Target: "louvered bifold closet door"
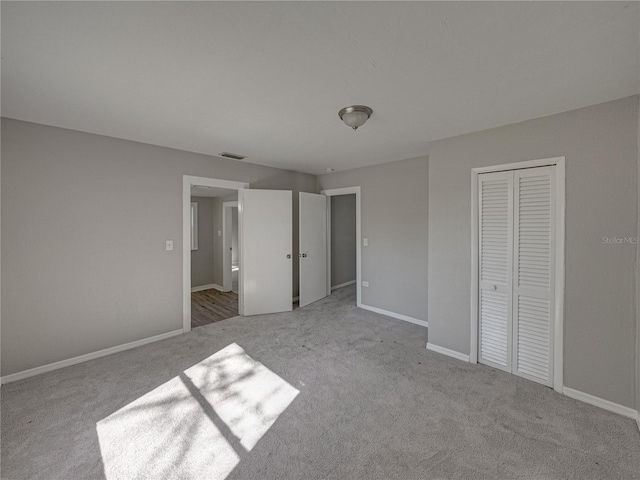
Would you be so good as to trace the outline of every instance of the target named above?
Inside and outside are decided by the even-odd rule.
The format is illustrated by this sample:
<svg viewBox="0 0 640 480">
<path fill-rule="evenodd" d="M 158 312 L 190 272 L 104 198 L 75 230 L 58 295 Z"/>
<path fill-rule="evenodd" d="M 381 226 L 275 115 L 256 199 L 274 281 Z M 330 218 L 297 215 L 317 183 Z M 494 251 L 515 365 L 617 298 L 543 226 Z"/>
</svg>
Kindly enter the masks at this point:
<svg viewBox="0 0 640 480">
<path fill-rule="evenodd" d="M 479 274 L 480 291 L 478 309 L 479 313 L 478 362 L 511 372 L 512 304 L 513 201 L 513 172 L 507 172 L 479 174 L 479 251 L 480 255 Z"/>
<path fill-rule="evenodd" d="M 553 327 L 552 316 L 554 309 L 555 233 L 555 179 L 553 167 L 542 167 L 514 171 L 514 244 L 513 326 L 513 373 L 549 386 L 553 385 Z"/>
</svg>

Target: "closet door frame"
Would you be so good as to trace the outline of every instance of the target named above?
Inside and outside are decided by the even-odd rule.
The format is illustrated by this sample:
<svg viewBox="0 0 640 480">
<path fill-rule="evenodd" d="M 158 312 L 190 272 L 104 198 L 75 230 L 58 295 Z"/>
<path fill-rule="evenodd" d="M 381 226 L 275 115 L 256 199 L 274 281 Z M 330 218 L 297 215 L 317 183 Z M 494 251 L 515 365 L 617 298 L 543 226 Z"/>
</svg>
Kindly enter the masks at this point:
<svg viewBox="0 0 640 480">
<path fill-rule="evenodd" d="M 478 364 L 478 329 L 479 295 L 479 212 L 478 174 L 484 173 L 516 170 L 548 166 L 555 166 L 555 217 L 556 221 L 555 240 L 554 304 L 552 333 L 553 337 L 553 387 L 557 392 L 563 393 L 563 331 L 565 260 L 565 156 L 544 159 L 473 168 L 471 174 L 471 267 L 471 306 L 470 353 L 469 362 Z"/>
</svg>

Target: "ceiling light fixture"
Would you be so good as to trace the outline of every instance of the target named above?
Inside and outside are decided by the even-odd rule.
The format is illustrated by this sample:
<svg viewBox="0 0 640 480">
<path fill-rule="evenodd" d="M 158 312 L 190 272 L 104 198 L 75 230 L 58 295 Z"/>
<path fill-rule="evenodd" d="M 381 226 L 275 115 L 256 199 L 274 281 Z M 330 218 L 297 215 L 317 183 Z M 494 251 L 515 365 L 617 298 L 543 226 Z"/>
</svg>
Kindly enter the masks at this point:
<svg viewBox="0 0 640 480">
<path fill-rule="evenodd" d="M 373 112 L 371 108 L 367 106 L 359 105 L 352 105 L 354 106 L 345 107 L 339 111 L 339 116 L 343 122 L 354 130 L 363 125 L 369 119 Z"/>
</svg>

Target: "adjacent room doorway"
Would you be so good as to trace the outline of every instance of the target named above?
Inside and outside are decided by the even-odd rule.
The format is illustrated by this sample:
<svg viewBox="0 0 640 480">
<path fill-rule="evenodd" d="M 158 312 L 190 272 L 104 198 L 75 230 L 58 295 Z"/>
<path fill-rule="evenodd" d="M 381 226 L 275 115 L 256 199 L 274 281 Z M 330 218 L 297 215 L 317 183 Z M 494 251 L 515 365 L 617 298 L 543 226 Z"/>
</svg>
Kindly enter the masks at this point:
<svg viewBox="0 0 640 480">
<path fill-rule="evenodd" d="M 223 240 L 232 235 L 232 221 L 229 226 L 225 226 L 225 205 L 235 204 L 236 218 L 236 240 L 237 238 L 237 206 L 238 190 L 199 185 L 191 185 L 191 328 L 199 327 L 237 316 L 239 312 L 237 282 L 237 262 L 235 274 L 237 288 L 233 291 L 233 275 L 227 285 L 223 281 L 223 258 L 226 254 L 226 246 Z"/>
<path fill-rule="evenodd" d="M 357 306 L 361 307 L 361 290 L 362 286 L 361 271 L 361 249 L 362 245 L 361 230 L 361 190 L 360 186 L 324 190 L 320 193 L 328 197 L 327 212 L 327 237 L 326 286 L 327 294 L 349 288 L 355 288 L 355 301 Z"/>
<path fill-rule="evenodd" d="M 284 190 L 250 190 L 247 183 L 184 175 L 183 180 L 183 332 L 191 331 L 191 187 L 196 186 L 237 190 L 238 194 L 238 231 L 239 259 L 238 282 L 238 315 L 254 315 L 279 312 L 292 310 L 292 192 Z"/>
</svg>

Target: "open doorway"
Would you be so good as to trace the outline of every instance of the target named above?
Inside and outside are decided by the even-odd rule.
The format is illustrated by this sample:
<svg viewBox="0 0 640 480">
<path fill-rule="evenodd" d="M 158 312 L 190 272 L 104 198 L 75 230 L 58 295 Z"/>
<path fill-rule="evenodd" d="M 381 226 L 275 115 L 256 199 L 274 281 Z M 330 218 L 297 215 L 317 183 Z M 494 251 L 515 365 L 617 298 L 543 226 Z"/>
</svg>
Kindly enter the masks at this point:
<svg viewBox="0 0 640 480">
<path fill-rule="evenodd" d="M 186 332 L 198 327 L 239 315 L 238 291 L 232 292 L 230 287 L 225 290 L 223 282 L 223 203 L 231 201 L 237 202 L 239 190 L 248 188 L 249 184 L 201 177 L 183 176 L 183 330 Z M 242 275 L 238 268 L 238 275 Z"/>
<path fill-rule="evenodd" d="M 331 255 L 330 259 L 331 263 L 331 291 L 349 287 L 355 294 L 356 272 L 356 244 L 355 193 L 330 197 L 330 205 L 331 211 L 330 215 Z"/>
<path fill-rule="evenodd" d="M 249 189 L 250 184 L 246 183 L 202 177 L 183 175 L 182 215 L 183 233 L 182 241 L 183 279 L 183 329 L 185 333 L 191 331 L 191 234 L 193 229 L 191 225 L 191 201 L 192 187 L 207 187 L 211 189 L 228 189 L 237 193 L 238 209 L 238 244 L 239 248 L 238 277 L 238 315 L 245 316 L 291 311 L 293 283 L 292 258 L 293 239 L 292 224 L 292 190 L 275 190 Z M 220 286 L 223 273 L 216 268 L 216 286 Z M 221 228 L 216 228 L 215 238 L 219 240 L 223 238 Z M 216 195 L 225 199 L 225 195 Z"/>
<path fill-rule="evenodd" d="M 327 293 L 349 296 L 353 297 L 357 306 L 361 306 L 361 268 L 360 187 L 349 187 L 337 189 L 327 190 L 321 192 L 329 198 L 327 225 Z"/>
<path fill-rule="evenodd" d="M 224 211 L 227 204 L 234 203 L 236 214 L 236 253 L 237 251 L 237 190 L 197 185 L 192 185 L 191 191 L 191 328 L 200 327 L 238 315 L 238 298 L 237 279 L 239 267 L 237 261 L 235 272 L 235 292 L 232 287 L 233 282 L 227 285 L 223 283 L 225 263 L 224 257 L 227 253 L 227 244 L 224 240 L 227 236 L 233 239 L 232 222 L 225 222 Z"/>
</svg>

